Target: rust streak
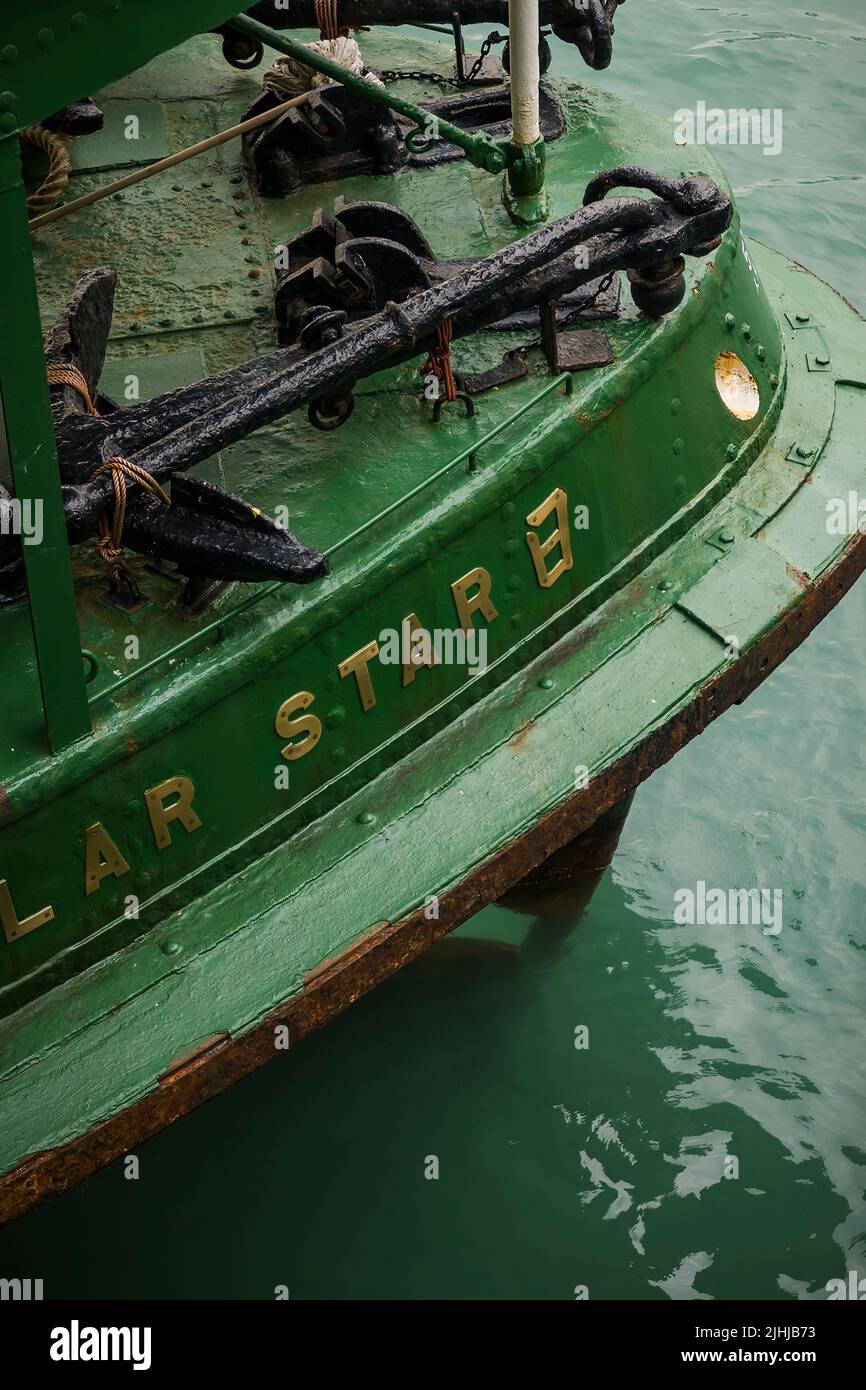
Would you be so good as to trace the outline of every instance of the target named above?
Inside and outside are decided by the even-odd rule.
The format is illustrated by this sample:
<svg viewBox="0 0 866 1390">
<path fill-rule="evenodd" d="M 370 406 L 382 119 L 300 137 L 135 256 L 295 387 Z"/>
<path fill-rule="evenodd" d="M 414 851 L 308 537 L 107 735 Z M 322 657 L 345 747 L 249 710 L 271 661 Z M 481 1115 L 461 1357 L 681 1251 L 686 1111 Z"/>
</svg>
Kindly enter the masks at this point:
<svg viewBox="0 0 866 1390">
<path fill-rule="evenodd" d="M 158 1078 L 158 1085 L 173 1084 L 195 1066 L 201 1064 L 204 1059 L 223 1047 L 230 1039 L 231 1035 L 227 1032 L 221 1032 L 212 1035 L 202 1040 L 180 1057 L 171 1062 L 164 1072 Z"/>
<path fill-rule="evenodd" d="M 369 927 L 352 947 L 338 955 L 326 957 L 316 966 L 311 968 L 304 976 L 304 989 L 308 988 L 312 984 L 330 976 L 336 968 L 345 966 L 364 950 L 367 942 L 371 937 L 377 935 L 392 924 L 384 919 Z"/>
<path fill-rule="evenodd" d="M 786 571 L 789 577 L 803 589 L 807 591 L 811 583 L 809 576 L 804 572 L 798 569 L 790 563 L 786 561 Z"/>
<path fill-rule="evenodd" d="M 516 751 L 520 751 L 526 742 L 532 729 L 536 726 L 538 720 L 530 720 L 523 724 L 519 730 L 515 733 L 509 741 L 509 747 Z"/>
</svg>

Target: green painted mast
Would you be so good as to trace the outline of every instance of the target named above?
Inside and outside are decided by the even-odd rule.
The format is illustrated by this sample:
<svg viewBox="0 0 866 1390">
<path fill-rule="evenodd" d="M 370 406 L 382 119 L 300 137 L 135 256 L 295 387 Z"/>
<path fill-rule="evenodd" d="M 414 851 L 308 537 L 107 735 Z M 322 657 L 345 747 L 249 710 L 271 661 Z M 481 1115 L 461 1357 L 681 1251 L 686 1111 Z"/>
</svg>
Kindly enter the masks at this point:
<svg viewBox="0 0 866 1390">
<path fill-rule="evenodd" d="M 63 512 L 56 449 L 49 402 L 25 195 L 17 137 L 0 138 L 0 263 L 4 272 L 6 308 L 16 331 L 0 334 L 0 426 L 5 425 L 14 492 L 20 505 L 37 509 L 41 519 L 42 543 L 22 546 L 36 659 L 48 746 L 56 754 L 90 732 L 90 726 L 66 526 Z"/>
</svg>

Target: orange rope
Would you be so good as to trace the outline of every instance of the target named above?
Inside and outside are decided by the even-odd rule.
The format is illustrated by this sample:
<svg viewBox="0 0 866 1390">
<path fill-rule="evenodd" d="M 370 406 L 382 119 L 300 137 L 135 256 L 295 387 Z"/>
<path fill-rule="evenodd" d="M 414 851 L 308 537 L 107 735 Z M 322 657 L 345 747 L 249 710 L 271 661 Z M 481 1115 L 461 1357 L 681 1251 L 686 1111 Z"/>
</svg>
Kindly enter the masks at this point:
<svg viewBox="0 0 866 1390">
<path fill-rule="evenodd" d="M 127 501 L 127 478 L 137 483 L 153 496 L 170 507 L 170 499 L 157 480 L 145 470 L 130 461 L 120 457 L 114 457 L 99 465 L 90 476 L 91 483 L 108 472 L 111 476 L 115 497 L 114 513 L 110 524 L 107 514 L 103 514 L 99 519 L 100 538 L 96 543 L 96 547 L 108 570 L 112 584 L 117 587 L 124 572 L 122 560 L 122 541 Z"/>
<path fill-rule="evenodd" d="M 348 26 L 340 27 L 338 23 L 337 6 L 339 0 L 315 0 L 315 13 L 320 32 L 320 38 L 331 40 L 349 35 L 350 31 Z"/>
<path fill-rule="evenodd" d="M 89 481 L 93 481 L 109 472 L 114 486 L 115 504 L 111 522 L 106 512 L 99 519 L 100 535 L 96 547 L 107 568 L 112 586 L 117 589 L 125 572 L 122 560 L 122 541 L 127 501 L 127 477 L 166 505 L 171 506 L 170 498 L 157 480 L 137 464 L 118 456 L 105 461 L 94 470 Z M 66 385 L 77 391 L 83 400 L 87 414 L 99 417 L 99 412 L 92 400 L 86 380 L 77 367 L 68 365 L 48 367 L 47 378 L 49 385 Z"/>
<path fill-rule="evenodd" d="M 430 350 L 429 359 L 419 368 L 424 375 L 431 373 L 443 382 L 446 401 L 453 402 L 456 398 L 456 387 L 452 368 L 450 347 L 453 334 L 453 321 L 450 318 L 436 328 L 436 346 Z"/>
<path fill-rule="evenodd" d="M 50 385 L 66 385 L 77 391 L 83 399 L 87 413 L 93 416 L 100 415 L 91 398 L 87 383 L 82 373 L 76 367 L 69 365 L 67 366 L 52 366 L 47 369 L 47 380 Z"/>
</svg>

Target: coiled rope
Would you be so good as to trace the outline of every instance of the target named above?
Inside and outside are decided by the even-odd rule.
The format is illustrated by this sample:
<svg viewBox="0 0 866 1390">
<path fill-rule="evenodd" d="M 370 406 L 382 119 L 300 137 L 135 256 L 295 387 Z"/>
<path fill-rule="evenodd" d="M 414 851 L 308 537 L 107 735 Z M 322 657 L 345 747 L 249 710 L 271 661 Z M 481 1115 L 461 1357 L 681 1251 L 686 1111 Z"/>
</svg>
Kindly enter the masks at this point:
<svg viewBox="0 0 866 1390">
<path fill-rule="evenodd" d="M 65 190 L 69 181 L 71 166 L 71 159 L 67 142 L 61 136 L 37 124 L 24 129 L 20 134 L 20 141 L 40 150 L 48 156 L 49 164 L 48 170 L 41 184 L 26 200 L 28 214 L 33 216 L 48 210 L 58 202 Z"/>
<path fill-rule="evenodd" d="M 99 536 L 95 546 L 106 566 L 112 588 L 118 589 L 124 577 L 135 588 L 123 564 L 122 546 L 128 493 L 127 479 L 139 485 L 152 496 L 167 506 L 171 505 L 170 498 L 157 480 L 147 471 L 131 461 L 117 455 L 101 463 L 90 476 L 90 483 L 107 474 L 111 475 L 115 500 L 112 518 L 105 512 L 99 519 Z M 47 378 L 49 385 L 64 385 L 76 390 L 81 397 L 88 415 L 98 417 L 100 413 L 93 401 L 86 381 L 80 370 L 71 364 L 48 367 Z"/>
<path fill-rule="evenodd" d="M 112 587 L 118 588 L 122 579 L 127 576 L 122 559 L 122 542 L 127 500 L 127 478 L 138 484 L 152 496 L 169 507 L 170 499 L 157 480 L 147 471 L 128 460 L 118 456 L 109 459 L 98 466 L 89 478 L 91 482 L 108 473 L 111 477 L 114 489 L 115 503 L 112 520 L 105 513 L 100 517 L 99 524 L 100 536 L 96 543 L 96 547 L 107 568 Z"/>
<path fill-rule="evenodd" d="M 86 380 L 78 368 L 71 365 L 49 366 L 46 373 L 49 386 L 64 385 L 76 390 L 84 402 L 86 413 L 93 416 L 99 417 L 99 412 L 92 400 Z"/>
<path fill-rule="evenodd" d="M 308 67 L 296 59 L 286 55 L 279 55 L 264 76 L 262 82 L 262 88 L 284 99 L 299 96 L 317 88 L 331 84 L 333 79 Z M 337 63 L 353 75 L 363 77 L 373 85 L 384 86 L 375 74 L 367 70 L 358 44 L 355 39 L 341 35 L 333 38 L 325 38 L 304 46 Z"/>
</svg>

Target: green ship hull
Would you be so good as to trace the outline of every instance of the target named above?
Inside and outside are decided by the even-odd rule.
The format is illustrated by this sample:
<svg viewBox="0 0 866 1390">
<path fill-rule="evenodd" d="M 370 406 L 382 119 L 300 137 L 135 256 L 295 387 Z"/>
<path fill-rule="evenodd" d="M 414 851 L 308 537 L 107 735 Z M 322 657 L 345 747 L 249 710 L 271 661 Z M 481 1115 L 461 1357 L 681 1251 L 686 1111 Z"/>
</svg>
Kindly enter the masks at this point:
<svg viewBox="0 0 866 1390">
<path fill-rule="evenodd" d="M 201 472 L 270 514 L 285 508 L 290 529 L 327 556 L 328 574 L 309 585 L 230 585 L 197 617 L 179 609 L 177 580 L 139 559 L 130 563 L 149 601 L 133 615 L 107 603 L 104 573 L 91 545 L 73 547 L 74 633 L 52 614 L 65 594 L 56 569 L 28 571 L 31 602 L 0 608 L 4 661 L 0 779 L 0 1217 L 7 1219 L 62 1190 L 295 1043 L 579 836 L 733 702 L 743 699 L 803 640 L 866 566 L 855 496 L 866 487 L 866 327 L 849 305 L 800 266 L 743 238 L 736 215 L 717 249 L 689 262 L 684 302 L 659 320 L 641 315 L 622 284 L 618 310 L 579 331 L 605 334 L 611 361 L 553 373 L 539 350 L 526 353 L 527 375 L 479 396 L 475 415 L 448 406 L 436 422 L 420 391 L 419 357 L 360 380 L 353 415 L 339 432 L 318 432 L 298 412 L 221 451 Z M 0 145 L 0 237 L 13 267 L 33 256 L 42 328 L 48 329 L 80 274 L 108 263 L 118 270 L 117 302 L 101 391 L 116 400 L 145 399 L 274 349 L 273 252 L 337 199 L 389 201 L 414 218 L 440 259 L 486 256 L 522 236 L 503 206 L 500 180 L 464 161 L 388 177 L 357 176 L 270 200 L 257 196 L 239 145 L 231 144 L 28 236 L 16 130 L 68 97 L 56 72 L 42 71 Z M 95 88 L 106 128 L 76 149 L 69 197 L 235 123 L 259 90 L 260 74 L 228 70 L 214 38 L 189 35 L 229 16 L 202 4 L 147 37 L 118 30 L 109 6 L 93 24 L 76 85 Z M 549 217 L 571 214 L 598 172 L 628 161 L 675 179 L 706 174 L 730 194 L 707 150 L 673 144 L 670 125 L 593 88 L 547 78 L 568 127 L 546 150 Z M 14 332 L 0 352 L 7 430 L 46 416 L 46 390 L 29 284 L 11 285 Z M 482 657 L 413 666 L 385 648 L 409 622 L 431 632 L 467 634 Z M 448 67 L 440 53 L 380 30 L 362 38 L 366 61 L 377 68 Z M 457 372 L 484 373 L 531 334 L 479 331 L 453 345 Z M 44 422 L 13 456 L 16 482 L 40 462 Z M 58 704 L 69 645 L 85 674 Z M 14 18 L 10 45 L 25 54 L 33 22 Z M 139 122 L 134 154 L 124 133 L 130 114 Z M 62 567 L 66 538 L 45 531 Z"/>
</svg>

